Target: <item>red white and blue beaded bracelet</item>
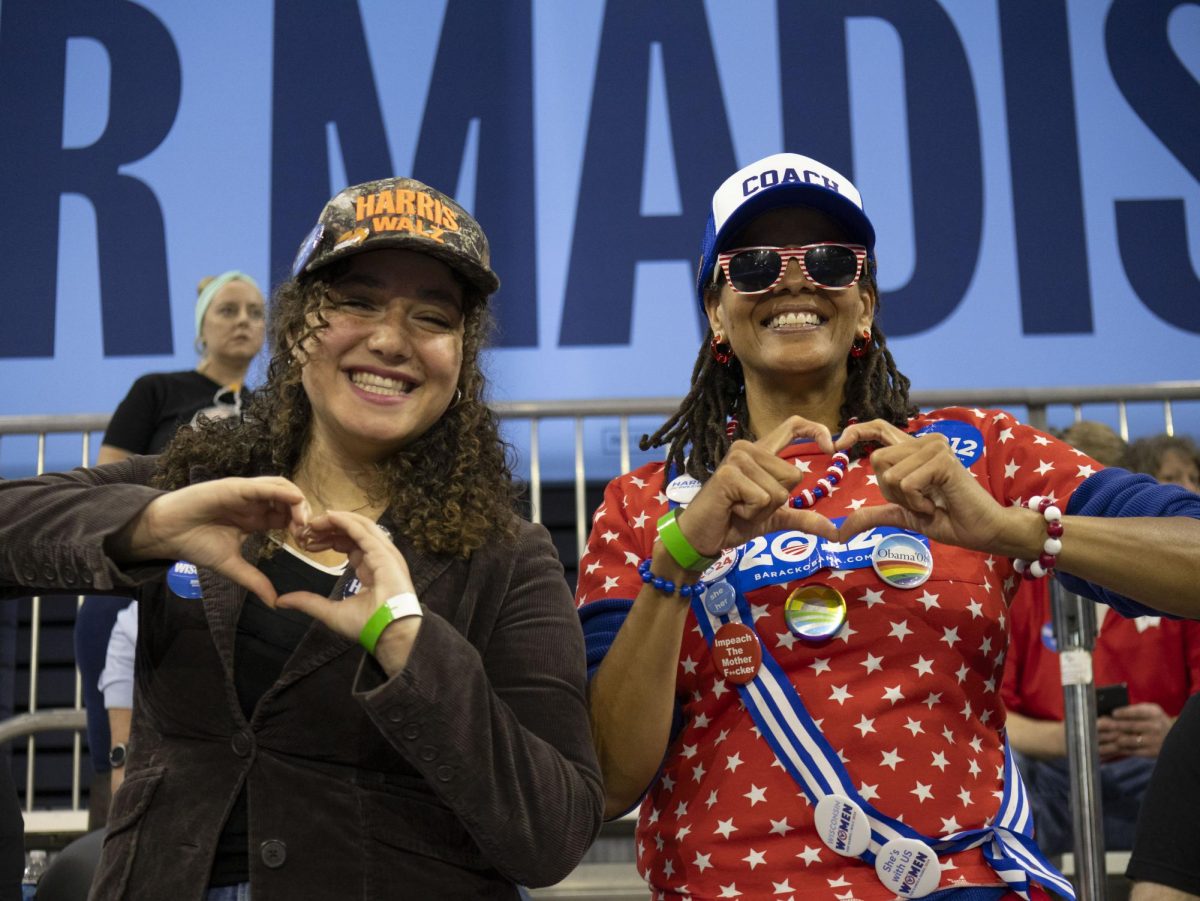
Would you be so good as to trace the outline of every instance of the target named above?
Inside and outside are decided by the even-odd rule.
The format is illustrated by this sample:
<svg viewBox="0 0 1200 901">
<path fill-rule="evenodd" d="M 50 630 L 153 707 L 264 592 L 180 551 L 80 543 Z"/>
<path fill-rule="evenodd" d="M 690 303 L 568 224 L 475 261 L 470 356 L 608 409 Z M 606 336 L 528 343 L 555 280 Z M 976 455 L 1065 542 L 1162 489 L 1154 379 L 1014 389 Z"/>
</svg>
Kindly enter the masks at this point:
<svg viewBox="0 0 1200 901">
<path fill-rule="evenodd" d="M 790 499 L 790 504 L 797 509 L 803 509 L 812 506 L 822 498 L 831 494 L 834 486 L 838 484 L 844 475 L 849 462 L 849 456 L 844 452 L 839 451 L 833 454 L 831 463 L 823 477 L 817 480 L 816 485 L 813 489 L 803 489 Z"/>
</svg>

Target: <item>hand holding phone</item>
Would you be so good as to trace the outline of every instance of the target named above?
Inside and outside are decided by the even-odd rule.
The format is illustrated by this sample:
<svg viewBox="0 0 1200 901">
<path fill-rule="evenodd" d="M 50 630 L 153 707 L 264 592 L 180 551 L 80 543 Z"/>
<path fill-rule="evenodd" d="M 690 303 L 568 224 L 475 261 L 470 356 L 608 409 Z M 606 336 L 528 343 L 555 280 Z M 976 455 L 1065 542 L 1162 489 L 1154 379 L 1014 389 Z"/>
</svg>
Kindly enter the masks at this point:
<svg viewBox="0 0 1200 901">
<path fill-rule="evenodd" d="M 1117 708 L 1124 707 L 1129 705 L 1128 683 L 1118 683 L 1104 686 L 1099 686 L 1095 688 L 1097 715 L 1099 717 L 1111 715 Z"/>
</svg>

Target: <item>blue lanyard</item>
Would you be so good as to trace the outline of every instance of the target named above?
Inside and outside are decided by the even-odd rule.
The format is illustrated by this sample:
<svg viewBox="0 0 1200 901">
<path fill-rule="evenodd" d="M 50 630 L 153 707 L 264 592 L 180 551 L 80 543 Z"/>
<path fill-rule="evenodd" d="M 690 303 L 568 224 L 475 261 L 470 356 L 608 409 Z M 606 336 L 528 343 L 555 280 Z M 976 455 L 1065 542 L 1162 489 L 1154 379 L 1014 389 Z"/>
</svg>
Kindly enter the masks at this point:
<svg viewBox="0 0 1200 901">
<path fill-rule="evenodd" d="M 858 806 L 870 824 L 870 842 L 859 857 L 871 865 L 899 840 L 914 840 L 943 855 L 979 847 L 992 868 L 1012 890 L 1028 900 L 1030 877 L 1074 900 L 1073 886 L 1046 860 L 1032 839 L 1032 815 L 1026 794 L 1006 739 L 1003 795 L 992 825 L 936 838 L 928 838 L 903 823 L 875 809 L 860 794 L 836 752 L 817 727 L 778 661 L 763 647 L 762 664 L 754 678 L 738 688 L 743 703 L 783 767 L 807 795 L 814 808 L 828 796 L 840 796 Z M 716 632 L 725 623 L 739 623 L 753 629 L 753 620 L 743 591 L 738 590 L 736 605 L 725 615 L 710 614 L 699 597 L 692 597 L 692 611 L 711 650 Z M 912 892 L 910 897 L 919 897 L 927 891 Z M 902 896 L 908 893 L 902 888 L 894 889 Z"/>
</svg>

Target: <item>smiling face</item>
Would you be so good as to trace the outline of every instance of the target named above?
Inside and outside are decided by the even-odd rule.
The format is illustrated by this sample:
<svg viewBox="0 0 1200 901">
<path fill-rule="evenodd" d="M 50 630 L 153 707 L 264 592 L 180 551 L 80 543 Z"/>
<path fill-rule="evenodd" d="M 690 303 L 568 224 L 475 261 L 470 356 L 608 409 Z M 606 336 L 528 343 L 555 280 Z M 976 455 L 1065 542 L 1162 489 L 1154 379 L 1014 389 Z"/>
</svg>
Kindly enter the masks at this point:
<svg viewBox="0 0 1200 901">
<path fill-rule="evenodd" d="M 852 287 L 834 290 L 818 287 L 805 277 L 798 260 L 791 259 L 781 280 L 768 291 L 749 295 L 737 293 L 723 280 L 718 292 L 709 292 L 705 307 L 713 331 L 729 343 L 742 365 L 748 390 L 759 384 L 770 384 L 801 377 L 807 382 L 828 380 L 830 388 L 840 389 L 845 380 L 846 362 L 853 341 L 871 324 L 876 298 L 861 280 Z M 851 243 L 843 229 L 824 213 L 808 207 L 772 209 L 752 222 L 721 249 L 757 246 L 798 246 L 827 241 Z"/>
<path fill-rule="evenodd" d="M 383 459 L 427 432 L 452 403 L 463 359 L 464 299 L 462 286 L 446 264 L 418 252 L 391 249 L 354 254 L 331 280 L 328 303 L 321 310 L 328 325 L 303 342 L 301 380 L 313 411 L 313 445 L 341 456 L 370 461 Z"/>
<path fill-rule="evenodd" d="M 238 278 L 224 285 L 213 298 L 202 320 L 201 336 L 208 355 L 234 364 L 247 364 L 261 349 L 265 335 L 265 305 L 263 297 L 255 287 Z"/>
</svg>

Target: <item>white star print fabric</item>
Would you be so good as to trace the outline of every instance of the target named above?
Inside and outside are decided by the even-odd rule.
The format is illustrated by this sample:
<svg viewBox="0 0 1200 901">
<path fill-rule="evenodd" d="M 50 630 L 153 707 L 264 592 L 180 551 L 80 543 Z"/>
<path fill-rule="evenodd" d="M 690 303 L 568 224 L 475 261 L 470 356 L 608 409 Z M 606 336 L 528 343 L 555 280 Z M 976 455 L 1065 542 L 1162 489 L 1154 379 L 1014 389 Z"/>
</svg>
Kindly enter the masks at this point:
<svg viewBox="0 0 1200 901">
<path fill-rule="evenodd" d="M 1017 585 L 1010 561 L 933 542 L 932 577 L 914 590 L 885 584 L 870 566 L 833 572 L 824 569 L 803 580 L 754 589 L 747 596 L 763 651 L 776 658 L 867 801 L 931 838 L 985 825 L 995 816 L 1002 791 L 1004 710 L 998 690 L 1007 640 L 1007 600 Z M 660 898 L 710 897 L 848 899 L 893 899 L 867 863 L 831 852 L 814 832 L 810 803 L 758 733 L 734 686 L 719 679 L 706 644 L 690 612 L 683 633 L 675 691 L 685 721 L 641 807 L 637 834 L 638 868 Z M 998 412 L 951 408 L 913 418 L 908 431 L 940 430 L 985 489 L 1007 506 L 1039 494 L 1053 496 L 1063 507 L 1091 464 L 1067 446 Z M 652 464 L 610 482 L 582 563 L 577 599 L 581 605 L 608 598 L 635 598 L 641 587 L 635 561 L 650 556 L 658 517 L 666 510 L 662 464 Z M 784 619 L 783 602 L 801 584 L 823 584 L 842 592 L 849 618 L 838 636 L 816 643 L 794 636 Z M 884 503 L 867 460 L 855 460 L 832 495 L 818 502 L 817 511 L 838 518 L 862 506 Z M 942 885 L 1003 885 L 976 849 L 942 858 Z M 790 447 L 781 455 L 807 465 L 806 488 L 823 472 L 830 461 L 810 442 Z"/>
</svg>

